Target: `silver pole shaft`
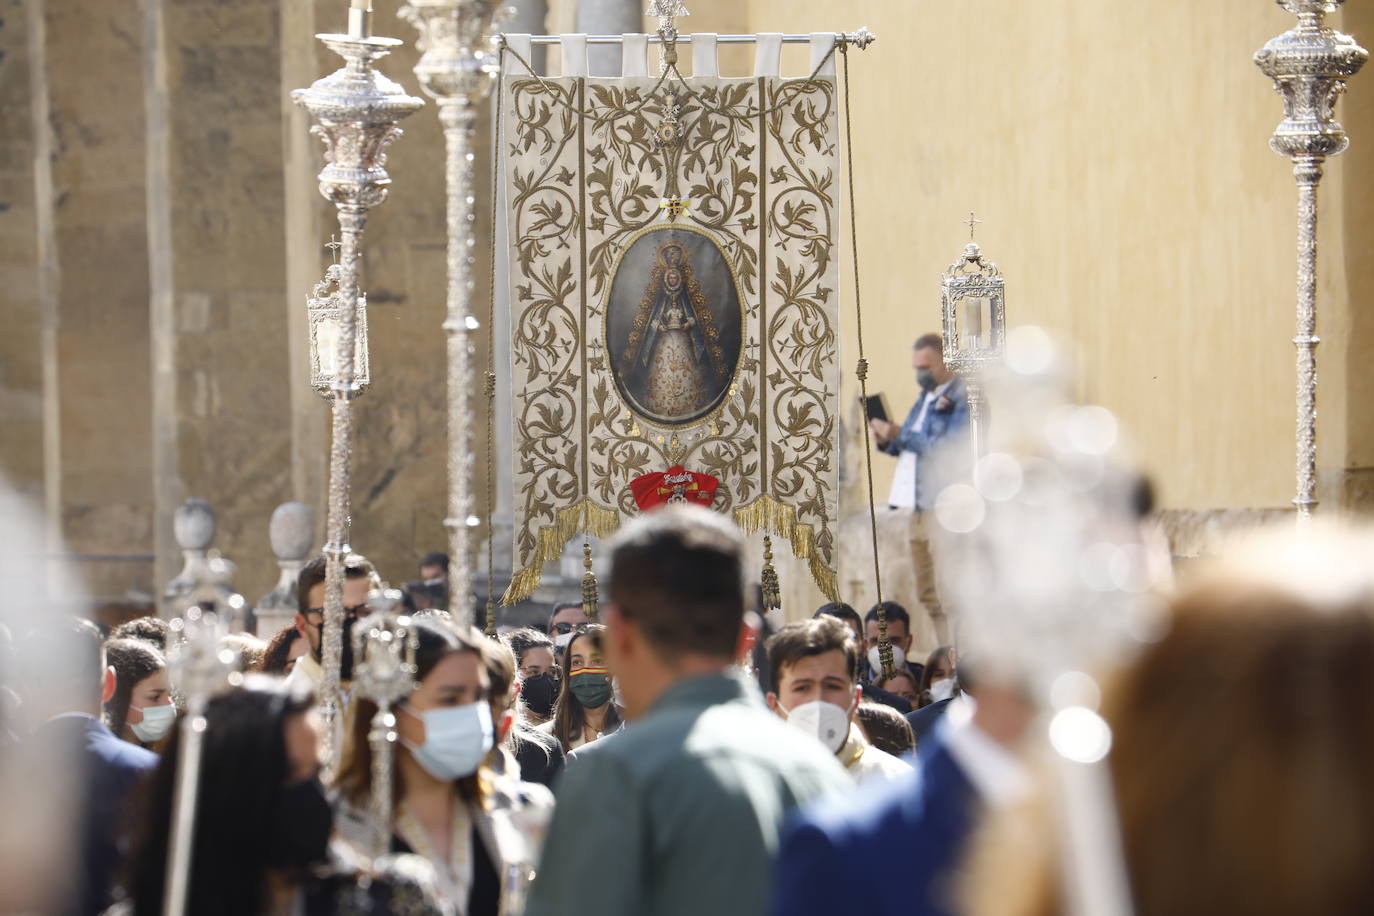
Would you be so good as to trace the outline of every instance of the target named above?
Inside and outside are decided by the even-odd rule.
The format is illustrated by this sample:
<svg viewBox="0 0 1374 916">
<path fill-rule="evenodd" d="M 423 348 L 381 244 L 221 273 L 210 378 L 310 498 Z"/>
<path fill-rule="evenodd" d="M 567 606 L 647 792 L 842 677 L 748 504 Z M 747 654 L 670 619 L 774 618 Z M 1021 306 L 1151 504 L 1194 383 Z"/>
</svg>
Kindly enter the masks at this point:
<svg viewBox="0 0 1374 916">
<path fill-rule="evenodd" d="M 476 244 L 475 226 L 474 141 L 476 110 L 464 97 L 441 99 L 439 112 L 446 143 L 447 219 L 448 246 L 447 251 L 447 312 L 443 327 L 447 336 L 448 446 L 448 513 L 444 523 L 449 535 L 450 569 L 450 609 L 467 623 L 473 602 L 472 531 L 467 519 L 473 514 L 472 479 L 472 397 L 473 383 L 471 334 L 474 329 L 471 311 Z"/>
<path fill-rule="evenodd" d="M 350 204 L 340 204 L 337 210 L 341 231 L 339 294 L 342 306 L 333 390 L 328 519 L 327 523 L 325 600 L 322 639 L 323 673 L 320 702 L 325 759 L 331 773 L 337 769 L 339 750 L 335 739 L 336 725 L 341 706 L 340 694 L 345 561 L 349 551 L 349 526 L 353 419 L 351 409 L 354 382 L 360 245 L 366 219 L 366 211 Z"/>
<path fill-rule="evenodd" d="M 758 40 L 759 35 L 716 35 L 716 44 L 755 44 Z M 622 44 L 624 39 L 624 35 L 586 35 L 587 44 Z M 860 33 L 834 33 L 839 42 L 857 44 L 862 48 L 867 41 L 874 40 L 871 35 L 865 40 Z M 538 46 L 559 44 L 563 40 L 561 35 L 535 35 L 530 37 L 531 44 Z M 810 34 L 784 34 L 780 40 L 785 44 L 808 44 L 813 40 Z M 679 44 L 689 44 L 694 36 L 690 34 L 678 34 L 674 40 Z M 647 39 L 650 44 L 662 43 L 662 38 L 656 34 L 648 34 Z M 505 43 L 506 35 L 502 34 L 496 37 L 501 44 Z"/>
<path fill-rule="evenodd" d="M 201 708 L 181 722 L 181 751 L 178 758 L 173 803 L 173 815 L 164 888 L 163 916 L 185 916 L 188 897 L 197 809 L 199 775 L 206 721 Z"/>
<path fill-rule="evenodd" d="M 372 753 L 371 795 L 374 861 L 390 854 L 393 817 L 393 802 L 392 798 L 394 755 L 394 732 L 395 722 L 389 702 L 380 705 L 372 721 L 369 737 Z"/>
<path fill-rule="evenodd" d="M 1317 379 L 1316 348 L 1320 341 L 1316 334 L 1317 204 L 1317 190 L 1322 174 L 1322 159 L 1314 157 L 1302 157 L 1294 161 L 1294 174 L 1298 184 L 1297 287 L 1297 332 L 1295 337 L 1297 378 L 1296 402 L 1297 408 L 1296 444 L 1296 495 L 1294 499 L 1299 526 L 1307 526 L 1317 505 L 1316 452 L 1317 418 L 1316 399 Z"/>
</svg>

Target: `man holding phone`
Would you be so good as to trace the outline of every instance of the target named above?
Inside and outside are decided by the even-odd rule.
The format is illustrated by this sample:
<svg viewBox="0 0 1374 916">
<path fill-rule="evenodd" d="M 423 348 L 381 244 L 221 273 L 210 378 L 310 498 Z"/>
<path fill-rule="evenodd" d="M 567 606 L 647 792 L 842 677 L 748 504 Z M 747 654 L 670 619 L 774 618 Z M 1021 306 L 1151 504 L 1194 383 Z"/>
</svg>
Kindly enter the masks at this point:
<svg viewBox="0 0 1374 916">
<path fill-rule="evenodd" d="M 944 611 L 938 592 L 926 516 L 936 495 L 933 473 L 933 453 L 950 440 L 961 437 L 967 430 L 969 421 L 967 393 L 964 383 L 944 363 L 942 337 L 930 332 L 918 338 L 912 348 L 912 364 L 921 393 L 901 427 L 885 419 L 871 418 L 868 426 L 880 451 L 898 458 L 898 463 L 888 501 L 891 508 L 911 513 L 910 541 L 920 600 L 931 617 L 939 637 L 943 642 L 949 636 Z"/>
</svg>

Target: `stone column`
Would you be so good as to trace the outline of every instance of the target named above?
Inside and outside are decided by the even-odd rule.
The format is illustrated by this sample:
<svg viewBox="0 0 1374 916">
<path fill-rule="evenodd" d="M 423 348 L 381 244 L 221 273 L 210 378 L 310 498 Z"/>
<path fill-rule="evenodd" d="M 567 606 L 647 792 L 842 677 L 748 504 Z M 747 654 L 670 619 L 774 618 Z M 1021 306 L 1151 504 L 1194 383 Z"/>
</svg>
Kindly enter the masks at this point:
<svg viewBox="0 0 1374 916">
<path fill-rule="evenodd" d="M 50 550 L 60 521 L 60 479 L 47 473 L 59 441 L 49 408 L 49 371 L 55 372 L 55 338 L 57 305 L 56 274 L 57 261 L 52 184 L 52 133 L 49 122 L 44 5 L 43 0 L 26 0 L 24 4 L 5 3 L 7 15 L 0 27 L 0 45 L 6 54 L 6 78 L 0 81 L 0 134 L 8 146 L 0 162 L 0 288 L 6 291 L 5 308 L 7 331 L 0 339 L 0 424 L 7 434 L 0 437 L 0 467 L 16 492 L 45 503 Z"/>
<path fill-rule="evenodd" d="M 285 295 L 280 37 L 278 0 L 241 0 L 233 4 L 188 4 L 165 0 L 144 0 L 144 91 L 147 140 L 146 199 L 153 376 L 153 467 L 155 541 L 160 582 L 176 560 L 171 528 L 173 510 L 189 492 L 213 501 L 220 517 L 220 544 L 247 572 L 264 578 L 239 583 L 253 594 L 268 589 L 271 553 L 262 535 L 269 516 L 291 483 L 288 330 L 281 304 Z"/>
<path fill-rule="evenodd" d="M 579 33 L 606 35 L 643 32 L 643 16 L 644 4 L 635 0 L 577 0 L 576 29 Z M 622 48 L 618 45 L 588 45 L 588 76 L 614 77 L 620 75 Z"/>
<path fill-rule="evenodd" d="M 319 169 L 318 141 L 310 135 L 309 115 L 290 100 L 290 89 L 310 84 L 328 63 L 320 61 L 315 33 L 334 28 L 336 24 L 317 22 L 314 2 L 289 2 L 281 5 L 281 69 L 280 96 L 282 135 L 285 262 L 284 319 L 287 332 L 287 392 L 290 414 L 290 496 L 303 502 L 317 518 L 323 518 L 325 510 L 328 405 L 309 385 L 310 357 L 306 296 L 323 273 L 327 257 L 323 244 L 331 234 L 324 229 L 327 205 L 317 192 L 315 176 Z"/>
<path fill-rule="evenodd" d="M 22 411 L 20 425 L 3 424 L 6 450 L 21 447 L 20 439 L 41 450 L 41 464 L 19 467 L 45 494 L 49 549 L 117 558 L 118 562 L 77 565 L 97 601 L 121 597 L 132 588 L 153 591 L 155 582 L 145 561 L 129 563 L 150 546 L 148 303 L 144 237 L 143 124 L 128 108 L 128 100 L 139 98 L 142 84 L 137 0 L 120 0 L 94 5 L 73 0 L 31 0 L 7 3 L 2 31 L 27 32 L 28 98 L 30 152 L 33 174 L 25 194 L 28 240 L 12 249 L 5 239 L 5 256 L 30 251 L 36 270 L 27 283 L 5 284 L 6 347 L 24 347 L 24 352 L 5 353 L 0 384 L 24 386 L 40 397 L 5 402 Z M 18 91 L 25 80 L 11 80 L 23 67 L 23 58 L 6 66 L 5 93 Z M 7 129 L 0 134 L 7 146 L 14 136 Z"/>
</svg>

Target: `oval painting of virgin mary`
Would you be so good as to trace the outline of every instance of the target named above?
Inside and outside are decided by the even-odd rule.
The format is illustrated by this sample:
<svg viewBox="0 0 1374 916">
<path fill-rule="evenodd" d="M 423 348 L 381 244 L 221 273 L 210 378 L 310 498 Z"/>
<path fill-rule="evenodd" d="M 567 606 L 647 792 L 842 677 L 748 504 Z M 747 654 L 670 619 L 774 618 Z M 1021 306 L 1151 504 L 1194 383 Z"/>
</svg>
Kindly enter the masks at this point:
<svg viewBox="0 0 1374 916">
<path fill-rule="evenodd" d="M 635 239 L 621 257 L 611 282 L 606 310 L 606 339 L 609 365 L 621 397 L 630 408 L 648 422 L 665 426 L 686 426 L 712 413 L 728 392 L 735 375 L 741 351 L 742 311 L 738 289 L 727 259 L 711 237 L 694 230 L 674 226 L 648 230 Z"/>
</svg>

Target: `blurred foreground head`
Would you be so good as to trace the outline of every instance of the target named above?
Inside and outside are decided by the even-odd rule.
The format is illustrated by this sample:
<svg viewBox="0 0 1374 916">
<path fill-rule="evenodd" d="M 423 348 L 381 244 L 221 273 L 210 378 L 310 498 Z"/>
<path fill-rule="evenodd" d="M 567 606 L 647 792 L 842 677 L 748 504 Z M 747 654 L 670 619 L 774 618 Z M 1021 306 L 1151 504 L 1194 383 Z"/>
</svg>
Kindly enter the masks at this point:
<svg viewBox="0 0 1374 916">
<path fill-rule="evenodd" d="M 1374 911 L 1374 645 L 1374 532 L 1319 528 L 1303 533 L 1272 534 L 1246 544 L 1198 574 L 1172 602 L 1169 628 L 1109 685 L 1102 711 L 1113 733 L 1110 760 L 1136 916 L 1296 913 L 1318 916 Z M 1021 810 L 993 823 L 972 864 L 970 912 L 981 914 L 1059 913 L 1055 863 L 1033 857 L 1026 839 L 1050 834 L 1048 812 Z"/>
</svg>

